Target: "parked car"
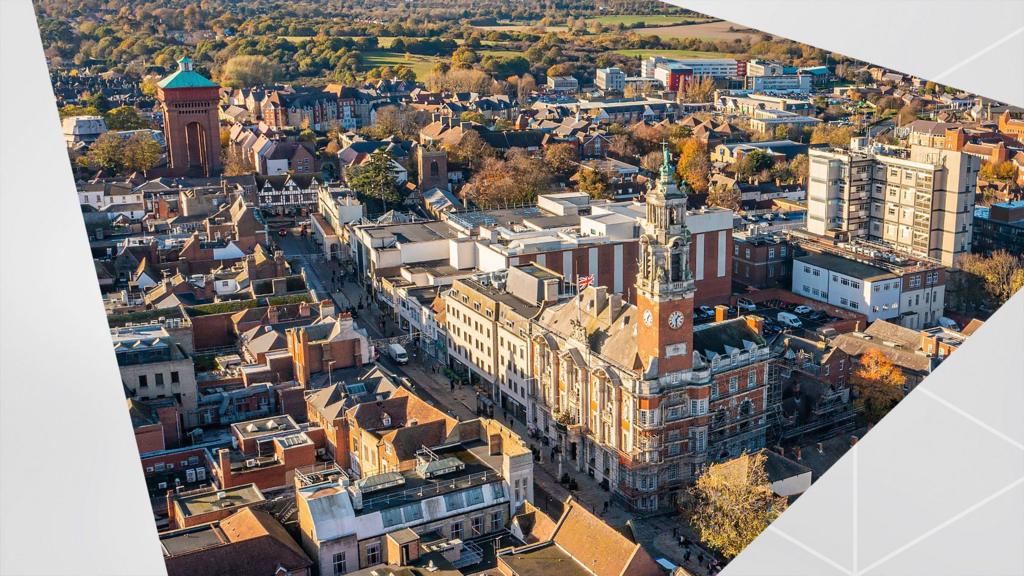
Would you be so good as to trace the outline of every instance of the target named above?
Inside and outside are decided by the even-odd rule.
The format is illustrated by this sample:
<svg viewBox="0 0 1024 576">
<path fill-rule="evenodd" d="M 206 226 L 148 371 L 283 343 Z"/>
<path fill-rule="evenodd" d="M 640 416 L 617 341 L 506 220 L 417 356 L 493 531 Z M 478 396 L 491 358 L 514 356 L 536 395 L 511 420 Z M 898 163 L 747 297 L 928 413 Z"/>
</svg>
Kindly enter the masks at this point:
<svg viewBox="0 0 1024 576">
<path fill-rule="evenodd" d="M 389 357 L 399 365 L 403 365 L 407 363 L 409 358 L 407 352 L 400 344 L 393 343 L 388 345 L 386 349 Z"/>
<path fill-rule="evenodd" d="M 744 311 L 751 312 L 756 311 L 757 307 L 750 299 L 746 298 L 738 298 L 736 304 L 737 308 Z"/>
<path fill-rule="evenodd" d="M 278 234 L 280 237 L 284 237 L 288 235 L 288 230 L 286 227 L 282 227 L 278 230 Z"/>
<path fill-rule="evenodd" d="M 798 305 L 793 310 L 794 313 L 799 315 L 804 316 L 811 314 L 814 310 L 810 307 L 805 305 Z"/>
<path fill-rule="evenodd" d="M 779 312 L 777 315 L 777 320 L 782 326 L 792 328 L 802 328 L 802 323 L 796 315 L 786 312 Z"/>
<path fill-rule="evenodd" d="M 943 316 L 938 319 L 938 323 L 941 327 L 960 332 L 961 329 L 957 323 L 953 320 L 947 317 Z"/>
<path fill-rule="evenodd" d="M 781 331 L 781 327 L 775 322 L 769 319 L 766 319 L 763 325 L 763 334 L 769 336 L 777 334 Z"/>
<path fill-rule="evenodd" d="M 828 314 L 820 310 L 813 310 L 808 316 L 809 319 L 820 322 L 824 322 L 830 320 L 830 318 Z"/>
<path fill-rule="evenodd" d="M 698 308 L 698 313 L 701 318 L 712 318 L 716 315 L 714 309 L 706 305 L 703 305 Z"/>
</svg>

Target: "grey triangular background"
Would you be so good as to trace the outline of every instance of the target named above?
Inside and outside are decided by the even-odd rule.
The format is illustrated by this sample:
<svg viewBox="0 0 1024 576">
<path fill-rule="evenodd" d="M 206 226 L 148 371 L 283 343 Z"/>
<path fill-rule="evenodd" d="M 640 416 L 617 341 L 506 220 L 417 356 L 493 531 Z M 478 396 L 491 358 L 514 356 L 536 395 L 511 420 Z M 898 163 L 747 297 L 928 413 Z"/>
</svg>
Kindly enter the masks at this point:
<svg viewBox="0 0 1024 576">
<path fill-rule="evenodd" d="M 1018 105 L 1024 105 L 1024 75 L 1021 71 L 1024 52 L 1024 2 L 1017 0 L 662 0 L 770 33 L 965 90 Z"/>
</svg>

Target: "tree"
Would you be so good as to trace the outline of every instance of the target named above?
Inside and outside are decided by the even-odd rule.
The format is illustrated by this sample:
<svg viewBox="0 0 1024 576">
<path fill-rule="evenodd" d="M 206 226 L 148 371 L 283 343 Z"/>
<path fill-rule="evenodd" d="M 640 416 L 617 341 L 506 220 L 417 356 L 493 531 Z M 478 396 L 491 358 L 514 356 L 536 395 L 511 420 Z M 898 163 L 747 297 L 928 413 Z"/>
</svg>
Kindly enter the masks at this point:
<svg viewBox="0 0 1024 576">
<path fill-rule="evenodd" d="M 733 558 L 741 551 L 787 508 L 787 500 L 773 494 L 765 467 L 766 456 L 762 454 L 743 454 L 730 461 L 713 464 L 700 476 L 691 491 L 695 501 L 691 522 L 702 542 L 728 558 Z"/>
<path fill-rule="evenodd" d="M 676 172 L 677 176 L 683 180 L 697 193 L 707 193 L 712 166 L 708 152 L 705 146 L 694 138 L 688 138 L 681 141 L 678 146 L 679 156 Z"/>
<path fill-rule="evenodd" d="M 375 139 L 384 139 L 393 136 L 408 139 L 416 138 L 421 127 L 425 124 L 418 113 L 410 108 L 388 105 L 377 110 L 375 123 L 362 131 L 368 136 Z"/>
<path fill-rule="evenodd" d="M 265 56 L 241 55 L 230 58 L 224 65 L 220 74 L 220 83 L 226 86 L 239 88 L 244 87 L 272 83 L 276 75 L 276 67 L 272 61 Z"/>
<path fill-rule="evenodd" d="M 632 138 L 625 134 L 614 134 L 609 139 L 608 151 L 617 157 L 627 159 L 635 157 L 639 154 L 639 150 Z"/>
<path fill-rule="evenodd" d="M 895 366 L 880 350 L 872 348 L 862 355 L 852 376 L 851 382 L 857 395 L 856 405 L 863 409 L 866 418 L 872 423 L 879 421 L 904 396 L 903 387 L 906 382 L 906 378 L 899 367 Z"/>
<path fill-rule="evenodd" d="M 481 112 L 477 111 L 468 110 L 461 113 L 458 119 L 462 122 L 473 122 L 479 124 L 486 124 L 486 119 Z"/>
<path fill-rule="evenodd" d="M 748 180 L 750 180 L 764 172 L 768 171 L 774 163 L 774 158 L 769 154 L 762 150 L 755 150 L 744 155 L 736 164 L 735 170 L 737 177 Z"/>
<path fill-rule="evenodd" d="M 367 163 L 350 167 L 347 176 L 347 180 L 352 189 L 366 197 L 379 200 L 382 205 L 382 211 L 386 210 L 389 203 L 394 203 L 400 200 L 397 190 L 397 181 L 390 154 L 383 148 L 379 148 L 370 155 Z"/>
<path fill-rule="evenodd" d="M 453 163 L 463 165 L 472 170 L 474 166 L 479 166 L 485 159 L 496 157 L 496 152 L 480 135 L 476 130 L 468 130 L 463 136 L 458 143 L 445 146 L 449 159 Z"/>
<path fill-rule="evenodd" d="M 1017 170 L 1013 162 L 1007 161 L 1000 162 L 995 164 L 989 161 L 983 164 L 978 174 L 979 179 L 990 181 L 996 181 L 1007 182 L 1013 180 L 1016 176 Z"/>
<path fill-rule="evenodd" d="M 59 109 L 59 114 L 61 119 L 80 116 L 100 116 L 101 114 L 99 110 L 90 106 L 67 105 Z"/>
<path fill-rule="evenodd" d="M 570 174 L 576 167 L 579 159 L 576 146 L 569 143 L 558 143 L 547 146 L 544 151 L 544 160 L 552 171 L 559 174 L 566 175 Z"/>
<path fill-rule="evenodd" d="M 957 289 L 960 308 L 972 311 L 980 304 L 985 303 L 990 310 L 1000 307 L 1024 285 L 1024 262 L 1020 256 L 1003 250 L 998 250 L 987 256 L 976 254 L 966 254 L 961 258 L 959 275 L 961 276 Z"/>
<path fill-rule="evenodd" d="M 474 50 L 466 46 L 461 46 L 452 54 L 451 63 L 453 68 L 469 69 L 470 68 L 479 61 L 479 56 Z"/>
<path fill-rule="evenodd" d="M 810 144 L 828 144 L 834 147 L 840 147 L 844 148 L 849 146 L 851 139 L 855 133 L 852 127 L 838 127 L 822 123 L 815 126 L 811 134 Z"/>
<path fill-rule="evenodd" d="M 603 170 L 590 168 L 582 168 L 577 174 L 578 187 L 579 191 L 587 193 L 591 198 L 600 199 L 610 198 L 612 188 L 610 175 Z"/>
<path fill-rule="evenodd" d="M 463 188 L 465 198 L 484 208 L 527 202 L 532 202 L 537 195 L 549 191 L 552 175 L 545 162 L 541 159 L 533 157 L 518 149 L 512 149 L 507 152 L 504 160 L 493 157 L 485 158 L 478 169 Z"/>
<path fill-rule="evenodd" d="M 151 123 L 141 117 L 136 109 L 131 106 L 121 106 L 108 111 L 105 115 L 105 122 L 109 130 L 135 130 L 139 129 L 152 128 Z"/>
<path fill-rule="evenodd" d="M 809 159 L 807 154 L 797 154 L 789 163 L 789 169 L 794 181 L 801 184 L 806 185 L 809 172 Z"/>
<path fill-rule="evenodd" d="M 678 98 L 680 102 L 689 103 L 704 103 L 711 102 L 716 88 L 714 79 L 709 76 L 694 77 L 690 81 L 681 83 L 678 92 Z"/>
<path fill-rule="evenodd" d="M 255 172 L 255 168 L 250 157 L 246 156 L 236 147 L 231 146 L 227 146 L 224 152 L 224 176 L 233 176 L 249 174 Z"/>
<path fill-rule="evenodd" d="M 109 132 L 101 135 L 94 141 L 85 155 L 79 161 L 91 169 L 119 173 L 123 167 L 124 153 L 124 140 L 115 134 Z"/>
<path fill-rule="evenodd" d="M 123 161 L 125 169 L 131 172 L 141 172 L 145 174 L 159 162 L 162 154 L 162 148 L 150 134 L 144 133 L 135 133 L 124 143 L 123 154 Z"/>
<path fill-rule="evenodd" d="M 663 154 L 658 151 L 652 151 L 642 156 L 641 161 L 641 167 L 649 172 L 654 173 L 658 172 L 663 161 Z"/>
<path fill-rule="evenodd" d="M 921 108 L 919 101 L 915 100 L 910 103 L 903 106 L 898 113 L 898 125 L 904 125 L 916 120 Z"/>
<path fill-rule="evenodd" d="M 707 205 L 716 206 L 729 209 L 734 211 L 738 211 L 741 205 L 741 195 L 738 189 L 733 186 L 727 186 L 722 183 L 710 188 L 707 199 Z"/>
</svg>

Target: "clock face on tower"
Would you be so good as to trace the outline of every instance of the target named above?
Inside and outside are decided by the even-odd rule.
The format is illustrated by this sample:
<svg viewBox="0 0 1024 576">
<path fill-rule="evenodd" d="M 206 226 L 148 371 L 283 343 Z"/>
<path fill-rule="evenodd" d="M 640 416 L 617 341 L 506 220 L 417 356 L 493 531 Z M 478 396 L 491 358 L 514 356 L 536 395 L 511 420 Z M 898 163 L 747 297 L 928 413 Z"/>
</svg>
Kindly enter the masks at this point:
<svg viewBox="0 0 1024 576">
<path fill-rule="evenodd" d="M 643 321 L 646 326 L 650 327 L 653 323 L 653 315 L 650 310 L 646 310 L 643 315 Z"/>
<path fill-rule="evenodd" d="M 681 327 L 683 323 L 684 317 L 682 313 L 677 310 L 670 315 L 668 320 L 669 326 L 673 329 L 677 329 Z"/>
</svg>

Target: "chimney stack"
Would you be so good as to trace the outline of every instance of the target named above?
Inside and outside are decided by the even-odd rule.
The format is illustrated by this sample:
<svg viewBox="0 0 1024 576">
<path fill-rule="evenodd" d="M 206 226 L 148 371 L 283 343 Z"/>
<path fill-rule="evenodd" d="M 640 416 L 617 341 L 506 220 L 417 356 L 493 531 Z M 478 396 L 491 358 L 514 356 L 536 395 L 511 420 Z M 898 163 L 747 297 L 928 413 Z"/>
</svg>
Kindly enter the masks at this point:
<svg viewBox="0 0 1024 576">
<path fill-rule="evenodd" d="M 802 460 L 802 450 L 800 446 L 794 448 L 794 452 L 795 460 L 800 461 Z"/>
<path fill-rule="evenodd" d="M 858 441 L 859 440 L 857 436 L 855 435 L 851 435 L 849 440 L 849 444 L 851 447 L 855 445 Z"/>
<path fill-rule="evenodd" d="M 763 335 L 764 320 L 761 316 L 753 315 L 748 315 L 743 317 L 749 328 L 759 335 Z"/>
<path fill-rule="evenodd" d="M 725 305 L 720 304 L 715 306 L 715 322 L 722 322 L 727 319 L 729 307 Z"/>
</svg>

